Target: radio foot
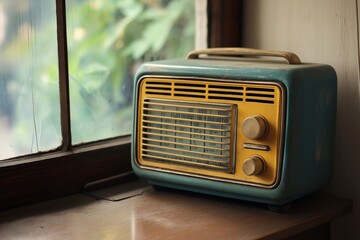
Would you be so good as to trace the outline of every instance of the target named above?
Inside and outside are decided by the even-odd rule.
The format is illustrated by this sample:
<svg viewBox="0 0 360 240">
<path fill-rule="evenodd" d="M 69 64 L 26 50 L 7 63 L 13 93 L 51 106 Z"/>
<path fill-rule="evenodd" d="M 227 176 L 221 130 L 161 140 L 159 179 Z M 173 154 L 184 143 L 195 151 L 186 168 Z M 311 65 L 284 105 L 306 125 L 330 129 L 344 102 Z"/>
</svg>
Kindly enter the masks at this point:
<svg viewBox="0 0 360 240">
<path fill-rule="evenodd" d="M 288 204 L 280 205 L 276 205 L 268 204 L 268 210 L 273 212 L 280 213 L 284 213 L 288 211 L 289 211 L 292 205 L 292 203 L 286 203 Z"/>
<path fill-rule="evenodd" d="M 155 190 L 158 191 L 166 191 L 170 189 L 168 188 L 163 186 L 157 185 L 153 185 L 155 184 L 152 185 Z"/>
</svg>

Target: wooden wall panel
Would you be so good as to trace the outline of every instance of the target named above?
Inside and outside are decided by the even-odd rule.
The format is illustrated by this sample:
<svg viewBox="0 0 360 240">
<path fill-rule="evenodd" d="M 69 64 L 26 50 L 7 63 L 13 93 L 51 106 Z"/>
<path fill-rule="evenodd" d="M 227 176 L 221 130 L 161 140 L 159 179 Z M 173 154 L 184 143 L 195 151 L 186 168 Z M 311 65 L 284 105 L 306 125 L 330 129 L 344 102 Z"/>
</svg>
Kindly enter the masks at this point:
<svg viewBox="0 0 360 240">
<path fill-rule="evenodd" d="M 357 45 L 357 37 L 356 0 L 304 0 L 300 1 L 292 0 L 244 0 L 243 42 L 242 46 L 267 49 L 292 51 L 298 54 L 303 62 L 317 62 L 330 64 L 335 68 L 338 76 L 338 99 L 336 153 L 335 174 L 333 179 L 326 189 L 341 196 L 351 198 L 354 202 L 354 208 L 353 213 L 342 219 L 335 222 L 332 227 L 333 239 L 360 239 L 360 232 L 358 228 L 360 220 L 360 119 L 358 46 Z"/>
<path fill-rule="evenodd" d="M 208 0 L 209 28 L 209 40 L 208 47 L 233 47 L 240 46 L 241 42 L 242 14 L 241 16 L 242 8 L 242 0 L 228 0 L 224 1 L 214 0 Z"/>
<path fill-rule="evenodd" d="M 131 171 L 130 158 L 130 143 L 126 144 L 122 141 L 112 140 L 107 143 L 101 145 L 103 149 L 100 149 L 96 146 L 79 147 L 70 153 L 48 154 L 45 160 L 41 160 L 42 156 L 34 157 L 38 159 L 34 162 L 32 157 L 22 160 L 22 163 L 0 168 L 0 210 L 16 207 L 37 202 L 66 196 L 84 191 L 85 187 L 88 183 L 116 176 Z"/>
</svg>

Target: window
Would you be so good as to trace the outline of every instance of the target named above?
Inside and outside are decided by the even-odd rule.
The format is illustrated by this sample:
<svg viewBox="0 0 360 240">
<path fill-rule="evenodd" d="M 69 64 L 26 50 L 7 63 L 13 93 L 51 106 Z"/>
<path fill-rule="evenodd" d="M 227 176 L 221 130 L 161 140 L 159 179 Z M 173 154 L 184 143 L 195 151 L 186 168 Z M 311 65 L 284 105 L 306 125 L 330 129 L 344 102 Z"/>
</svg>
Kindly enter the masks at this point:
<svg viewBox="0 0 360 240">
<path fill-rule="evenodd" d="M 135 0 L 116 1 L 112 0 L 103 1 L 97 0 L 88 1 L 80 0 L 58 0 L 54 2 L 42 0 L 26 0 L 23 5 L 29 5 L 28 14 L 34 23 L 30 30 L 39 32 L 34 35 L 39 44 L 44 36 L 44 42 L 35 47 L 30 47 L 31 60 L 43 62 L 55 78 L 54 89 L 60 88 L 60 93 L 49 94 L 50 90 L 39 89 L 40 94 L 28 80 L 28 103 L 31 114 L 25 118 L 29 127 L 30 146 L 25 147 L 27 151 L 14 154 L 19 155 L 56 149 L 49 153 L 34 154 L 12 159 L 4 159 L 0 161 L 0 183 L 2 190 L 0 197 L 1 208 L 5 208 L 31 202 L 53 198 L 82 191 L 86 183 L 122 173 L 130 170 L 130 141 L 129 134 L 132 122 L 131 117 L 131 89 L 132 76 L 136 68 L 142 61 L 183 56 L 195 46 L 184 43 L 190 39 L 193 43 L 195 28 L 186 21 L 194 21 L 191 7 L 195 1 L 157 0 L 159 1 Z M 49 138 L 45 138 L 41 121 L 36 119 L 39 115 L 32 109 L 36 101 L 40 104 L 49 105 L 51 114 L 59 116 L 54 123 L 53 131 L 58 135 L 49 134 Z M 52 105 L 45 98 L 46 94 L 51 95 L 59 104 Z M 10 1 L 2 0 L 0 5 L 6 6 L 10 5 L 17 6 Z M 28 60 L 30 70 L 34 71 L 38 65 Z M 51 46 L 53 35 L 57 38 L 57 47 Z M 174 40 L 172 45 L 165 42 L 166 35 Z M 24 11 L 15 16 L 23 22 Z M 175 29 L 183 35 L 176 37 L 171 31 Z M 8 139 L 0 136 L 2 148 Z M 210 13 L 212 6 L 220 6 L 209 1 Z M 216 26 L 215 21 L 209 21 L 210 26 Z M 40 141 L 45 141 L 46 147 L 41 147 Z M 167 15 L 166 10 L 174 11 Z M 160 14 L 166 19 L 161 21 Z M 55 48 L 57 52 L 48 52 Z M 49 60 L 53 54 L 57 57 Z M 37 108 L 42 110 L 42 106 L 37 105 Z M 223 11 L 223 6 L 217 11 Z M 197 3 L 206 1 L 198 0 Z M 233 34 L 232 38 L 238 39 Z M 126 43 L 126 49 L 122 46 Z M 31 38 L 26 39 L 29 43 Z"/>
<path fill-rule="evenodd" d="M 62 65 L 67 62 L 70 104 L 71 140 L 73 145 L 131 134 L 132 124 L 132 83 L 136 68 L 145 60 L 179 57 L 183 56 L 194 47 L 194 5 L 192 0 L 180 1 L 134 1 L 66 0 L 67 57 Z M 3 19 L 3 39 L 1 54 L 4 66 L 1 70 L 4 86 L 1 107 L 5 111 L 2 115 L 2 134 L 0 134 L 4 148 L 0 155 L 0 159 L 33 153 L 43 152 L 58 148 L 62 143 L 60 119 L 60 107 L 58 57 L 57 53 L 56 10 L 55 1 L 33 0 L 25 0 L 23 5 L 18 6 L 10 1 L 0 2 L 0 12 Z"/>
</svg>

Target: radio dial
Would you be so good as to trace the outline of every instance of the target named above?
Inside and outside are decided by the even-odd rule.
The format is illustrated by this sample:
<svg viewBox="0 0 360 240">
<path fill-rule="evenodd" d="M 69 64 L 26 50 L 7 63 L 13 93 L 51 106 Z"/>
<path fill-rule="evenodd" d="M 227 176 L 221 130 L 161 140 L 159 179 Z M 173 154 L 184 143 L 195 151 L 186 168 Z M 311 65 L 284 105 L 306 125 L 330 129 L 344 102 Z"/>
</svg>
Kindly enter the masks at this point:
<svg viewBox="0 0 360 240">
<path fill-rule="evenodd" d="M 242 169 L 245 174 L 249 176 L 255 175 L 259 175 L 264 169 L 265 162 L 264 161 L 261 157 L 257 156 L 253 156 L 245 160 L 242 166 Z"/>
<path fill-rule="evenodd" d="M 245 137 L 249 139 L 255 140 L 263 138 L 266 135 L 268 127 L 267 121 L 261 116 L 257 115 L 252 116 L 248 117 L 243 121 L 242 126 L 242 131 Z"/>
</svg>

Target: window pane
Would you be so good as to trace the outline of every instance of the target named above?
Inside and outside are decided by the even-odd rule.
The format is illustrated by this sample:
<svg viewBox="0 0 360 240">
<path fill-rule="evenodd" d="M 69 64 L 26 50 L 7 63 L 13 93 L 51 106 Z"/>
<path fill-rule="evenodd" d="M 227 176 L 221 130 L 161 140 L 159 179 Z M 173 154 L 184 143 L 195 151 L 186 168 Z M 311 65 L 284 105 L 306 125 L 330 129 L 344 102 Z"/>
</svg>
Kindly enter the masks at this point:
<svg viewBox="0 0 360 240">
<path fill-rule="evenodd" d="M 73 143 L 75 144 L 123 135 L 131 133 L 132 125 L 132 101 L 133 79 L 136 69 L 142 62 L 157 59 L 180 57 L 186 56 L 187 52 L 194 48 L 194 0 L 174 0 L 170 1 L 152 0 L 67 0 L 67 17 L 69 68 L 72 135 Z"/>
<path fill-rule="evenodd" d="M 55 1 L 43 0 L 23 0 L 19 1 L 7 0 L 0 0 L 0 118 L 0 159 L 50 150 L 61 145 L 59 94 L 57 59 L 56 20 Z"/>
</svg>

